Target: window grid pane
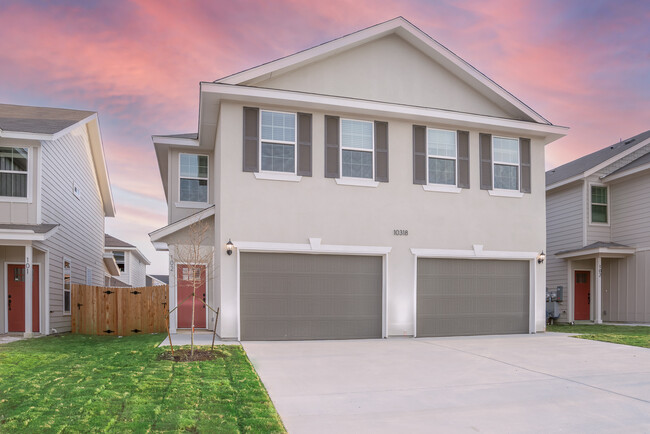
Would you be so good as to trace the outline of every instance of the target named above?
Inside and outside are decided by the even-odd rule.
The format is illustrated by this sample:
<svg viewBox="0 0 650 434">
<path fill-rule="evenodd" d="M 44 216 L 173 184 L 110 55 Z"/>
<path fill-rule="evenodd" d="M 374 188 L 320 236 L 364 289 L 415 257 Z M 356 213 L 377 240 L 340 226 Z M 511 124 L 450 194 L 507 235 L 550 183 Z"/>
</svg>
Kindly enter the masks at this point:
<svg viewBox="0 0 650 434">
<path fill-rule="evenodd" d="M 295 114 L 291 113 L 285 113 L 262 111 L 261 116 L 261 137 L 263 140 L 267 140 L 291 142 L 295 142 Z"/>
<path fill-rule="evenodd" d="M 434 184 L 456 185 L 456 161 L 451 159 L 429 158 L 429 183 Z"/>
<path fill-rule="evenodd" d="M 341 144 L 343 147 L 372 150 L 373 148 L 373 122 L 359 121 L 343 119 L 341 122 Z"/>
<path fill-rule="evenodd" d="M 519 189 L 518 182 L 518 166 L 495 164 L 494 167 L 494 188 L 498 189 L 517 190 Z"/>
<path fill-rule="evenodd" d="M 189 179 L 181 178 L 180 183 L 180 201 L 203 202 L 207 202 L 207 180 Z"/>
<path fill-rule="evenodd" d="M 349 177 L 373 179 L 373 163 L 372 152 L 362 151 L 342 150 L 342 176 Z"/>
<path fill-rule="evenodd" d="M 493 139 L 494 155 L 494 163 L 519 164 L 519 143 L 518 139 L 494 137 Z"/>
<path fill-rule="evenodd" d="M 591 214 L 593 223 L 607 223 L 607 206 L 605 205 L 592 205 L 592 212 Z"/>
<path fill-rule="evenodd" d="M 607 203 L 607 187 L 593 186 L 591 187 L 592 197 L 592 203 L 597 204 L 602 204 L 606 205 Z"/>
<path fill-rule="evenodd" d="M 207 178 L 208 164 L 208 160 L 207 156 L 203 155 L 180 154 L 180 175 L 183 177 Z"/>
<path fill-rule="evenodd" d="M 261 168 L 265 171 L 272 171 L 294 173 L 295 169 L 295 149 L 294 145 L 262 142 L 262 147 Z"/>
<path fill-rule="evenodd" d="M 428 129 L 427 134 L 428 150 L 429 156 L 447 157 L 456 158 L 457 154 L 456 137 L 456 132 L 450 131 L 432 129 Z"/>
</svg>

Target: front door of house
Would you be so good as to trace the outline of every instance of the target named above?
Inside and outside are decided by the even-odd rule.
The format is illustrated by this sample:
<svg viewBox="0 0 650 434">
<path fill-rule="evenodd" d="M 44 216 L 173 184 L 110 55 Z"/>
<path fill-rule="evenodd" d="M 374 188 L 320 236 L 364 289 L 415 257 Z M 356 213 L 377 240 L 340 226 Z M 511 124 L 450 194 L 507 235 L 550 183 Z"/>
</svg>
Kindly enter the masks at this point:
<svg viewBox="0 0 650 434">
<path fill-rule="evenodd" d="M 201 266 L 195 267 L 193 271 L 191 266 L 181 264 L 177 266 L 177 294 L 178 316 L 178 328 L 192 328 L 192 309 L 194 306 L 194 324 L 195 328 L 206 328 L 206 308 L 202 301 L 206 302 L 206 266 Z M 196 292 L 193 305 L 192 301 L 192 293 L 196 288 Z"/>
<path fill-rule="evenodd" d="M 590 320 L 590 271 L 575 271 L 575 281 L 574 285 L 575 301 L 575 311 L 574 320 Z"/>
<path fill-rule="evenodd" d="M 7 298 L 8 320 L 8 332 L 25 332 L 25 266 L 21 264 L 9 264 L 7 267 L 7 275 L 8 291 Z M 32 306 L 32 331 L 39 332 L 39 270 L 38 265 L 33 265 Z"/>
</svg>

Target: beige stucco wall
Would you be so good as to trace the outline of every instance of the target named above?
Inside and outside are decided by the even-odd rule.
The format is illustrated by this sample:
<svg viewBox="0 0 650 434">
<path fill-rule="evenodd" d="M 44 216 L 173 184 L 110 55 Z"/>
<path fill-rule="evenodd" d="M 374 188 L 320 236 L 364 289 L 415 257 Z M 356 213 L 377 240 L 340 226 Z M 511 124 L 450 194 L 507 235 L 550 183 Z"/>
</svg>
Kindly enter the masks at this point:
<svg viewBox="0 0 650 434">
<path fill-rule="evenodd" d="M 506 112 L 439 64 L 397 35 L 393 34 L 291 71 L 274 75 L 268 79 L 254 83 L 255 86 L 315 93 L 436 108 L 501 117 L 524 118 Z"/>
<path fill-rule="evenodd" d="M 412 335 L 414 331 L 414 274 L 415 258 L 409 249 L 414 248 L 471 250 L 473 245 L 478 244 L 491 251 L 538 252 L 545 249 L 544 149 L 540 140 L 532 139 L 532 193 L 520 198 L 493 197 L 479 187 L 478 130 L 470 130 L 470 188 L 457 194 L 424 191 L 422 187 L 412 183 L 412 123 L 390 119 L 368 119 L 389 121 L 389 183 L 382 183 L 376 188 L 337 185 L 334 179 L 324 179 L 324 113 L 313 111 L 313 177 L 305 177 L 299 182 L 283 182 L 256 179 L 252 173 L 242 172 L 242 104 L 222 103 L 217 141 L 220 184 L 213 182 L 219 196 L 220 221 L 215 231 L 217 261 L 220 265 L 219 281 L 222 312 L 219 331 L 223 338 L 237 337 L 237 270 L 236 255 L 227 256 L 223 247 L 228 239 L 253 242 L 307 243 L 310 237 L 321 238 L 324 245 L 390 246 L 392 250 L 387 258 L 386 281 L 388 335 Z M 536 303 L 536 330 L 544 330 L 545 268 L 535 263 Z M 393 229 L 408 229 L 407 237 L 393 236 Z M 326 113 L 342 116 L 346 113 Z"/>
</svg>

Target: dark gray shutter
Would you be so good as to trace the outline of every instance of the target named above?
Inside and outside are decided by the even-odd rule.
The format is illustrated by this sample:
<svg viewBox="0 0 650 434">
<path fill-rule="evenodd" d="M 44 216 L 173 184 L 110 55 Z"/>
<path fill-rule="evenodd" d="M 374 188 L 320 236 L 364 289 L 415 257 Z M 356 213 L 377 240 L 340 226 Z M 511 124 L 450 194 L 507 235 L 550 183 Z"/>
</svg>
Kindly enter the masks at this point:
<svg viewBox="0 0 650 434">
<path fill-rule="evenodd" d="M 492 190 L 492 144 L 491 142 L 492 138 L 491 134 L 479 133 L 480 161 L 480 189 L 485 190 Z"/>
<path fill-rule="evenodd" d="M 259 148 L 259 108 L 245 107 L 243 109 L 243 171 L 248 172 L 259 172 L 259 160 L 258 156 Z"/>
<path fill-rule="evenodd" d="M 426 161 L 427 156 L 426 139 L 426 126 L 413 125 L 413 184 L 425 185 L 427 184 Z"/>
<path fill-rule="evenodd" d="M 388 123 L 386 122 L 374 121 L 375 135 L 375 181 L 382 182 L 388 182 Z"/>
<path fill-rule="evenodd" d="M 531 158 L 530 139 L 526 138 L 519 138 L 520 148 L 520 153 L 521 175 L 520 191 L 524 193 L 531 193 Z"/>
<path fill-rule="evenodd" d="M 298 113 L 297 116 L 297 176 L 312 176 L 312 115 L 307 113 Z"/>
<path fill-rule="evenodd" d="M 457 131 L 458 162 L 458 187 L 468 189 L 470 188 L 469 147 L 469 131 Z"/>
<path fill-rule="evenodd" d="M 340 140 L 339 129 L 339 117 L 325 115 L 325 178 L 339 178 L 339 144 Z"/>
</svg>

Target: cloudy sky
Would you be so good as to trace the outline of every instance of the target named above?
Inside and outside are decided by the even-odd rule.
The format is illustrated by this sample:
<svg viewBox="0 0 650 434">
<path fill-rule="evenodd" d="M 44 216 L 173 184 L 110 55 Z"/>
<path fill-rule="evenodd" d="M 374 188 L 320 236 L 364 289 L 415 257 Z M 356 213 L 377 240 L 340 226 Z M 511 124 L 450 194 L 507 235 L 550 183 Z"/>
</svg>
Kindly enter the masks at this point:
<svg viewBox="0 0 650 434">
<path fill-rule="evenodd" d="M 202 1 L 194 0 L 0 1 L 0 102 L 93 110 L 98 111 L 118 217 L 106 220 L 106 232 L 137 245 L 152 260 L 151 273 L 166 273 L 166 256 L 153 250 L 146 233 L 167 224 L 164 197 L 150 135 L 197 131 L 199 84 L 281 57 L 401 15 L 440 42 L 555 124 L 571 127 L 569 135 L 546 148 L 547 168 L 551 168 L 650 128 L 650 3 L 646 0 L 495 0 L 338 0 L 316 1 L 296 0 Z"/>
</svg>

